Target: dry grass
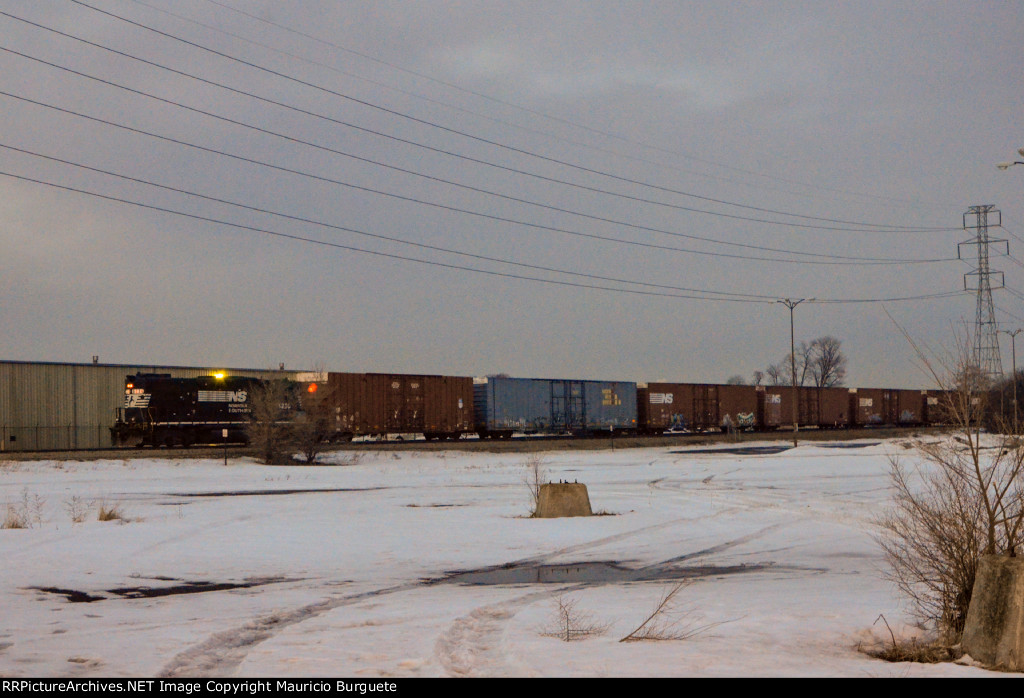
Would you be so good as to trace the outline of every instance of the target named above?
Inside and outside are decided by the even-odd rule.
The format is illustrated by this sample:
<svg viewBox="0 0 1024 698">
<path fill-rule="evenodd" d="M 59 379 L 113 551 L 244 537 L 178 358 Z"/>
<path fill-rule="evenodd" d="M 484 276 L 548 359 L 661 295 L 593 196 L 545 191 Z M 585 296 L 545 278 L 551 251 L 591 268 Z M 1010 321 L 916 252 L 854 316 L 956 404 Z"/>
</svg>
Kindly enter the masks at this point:
<svg viewBox="0 0 1024 698">
<path fill-rule="evenodd" d="M 932 640 L 924 640 L 919 638 L 897 639 L 884 617 L 882 614 L 876 619 L 875 624 L 880 620 L 884 623 L 889 634 L 890 642 L 867 645 L 862 644 L 858 645 L 858 650 L 872 657 L 890 662 L 937 663 L 955 661 L 964 655 L 959 645 L 951 645 Z"/>
<path fill-rule="evenodd" d="M 937 663 L 955 661 L 963 654 L 955 648 L 938 643 L 925 643 L 914 639 L 901 644 L 888 645 L 876 650 L 864 650 L 867 655 L 890 662 L 896 662 Z"/>
<path fill-rule="evenodd" d="M 27 516 L 15 505 L 9 504 L 2 524 L 0 529 L 25 529 L 31 527 L 31 522 Z"/>
<path fill-rule="evenodd" d="M 43 510 L 46 500 L 38 495 L 30 495 L 28 489 L 24 488 L 19 502 L 15 504 L 8 504 L 2 524 L 0 529 L 24 529 L 43 525 Z"/>
<path fill-rule="evenodd" d="M 130 521 L 126 515 L 120 503 L 109 504 L 105 502 L 100 502 L 97 519 L 99 521 L 119 521 L 126 522 Z"/>
</svg>

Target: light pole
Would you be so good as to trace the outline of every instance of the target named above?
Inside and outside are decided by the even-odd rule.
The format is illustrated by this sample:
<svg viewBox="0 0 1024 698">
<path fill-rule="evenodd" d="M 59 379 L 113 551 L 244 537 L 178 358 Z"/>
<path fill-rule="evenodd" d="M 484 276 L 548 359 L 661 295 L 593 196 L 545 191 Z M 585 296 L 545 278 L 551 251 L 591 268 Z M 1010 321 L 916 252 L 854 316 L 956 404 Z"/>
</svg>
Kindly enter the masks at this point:
<svg viewBox="0 0 1024 698">
<path fill-rule="evenodd" d="M 1013 393 L 1014 415 L 1014 434 L 1019 433 L 1018 424 L 1017 389 L 1017 374 L 1015 360 L 1015 338 L 1022 330 L 1018 329 L 1014 331 L 1002 331 L 1011 336 L 1012 343 L 1013 365 Z M 1004 171 L 1015 165 L 1024 165 L 1024 161 L 1009 161 L 996 164 L 997 168 Z M 1017 152 L 1022 157 L 1024 157 L 1024 148 L 1019 148 Z"/>
<path fill-rule="evenodd" d="M 798 396 L 796 383 L 795 362 L 795 343 L 794 320 L 794 308 L 807 299 L 790 300 L 789 298 L 777 301 L 789 308 L 790 312 L 791 326 L 791 362 L 792 396 L 793 432 L 793 442 L 795 448 L 798 444 Z"/>
<path fill-rule="evenodd" d="M 1013 361 L 1013 398 L 1014 420 L 1014 434 L 1019 434 L 1018 423 L 1017 390 L 1017 378 L 1015 346 L 1015 337 L 1023 330 L 1019 328 L 1013 331 L 1003 330 L 1001 331 L 1011 336 L 1012 353 Z"/>
<path fill-rule="evenodd" d="M 1001 170 L 1006 170 L 1015 165 L 1024 165 L 1024 161 L 1008 161 L 1006 162 L 1001 162 L 996 164 L 996 167 Z M 1024 157 L 1024 148 L 1019 148 L 1018 152 L 1021 157 Z"/>
</svg>

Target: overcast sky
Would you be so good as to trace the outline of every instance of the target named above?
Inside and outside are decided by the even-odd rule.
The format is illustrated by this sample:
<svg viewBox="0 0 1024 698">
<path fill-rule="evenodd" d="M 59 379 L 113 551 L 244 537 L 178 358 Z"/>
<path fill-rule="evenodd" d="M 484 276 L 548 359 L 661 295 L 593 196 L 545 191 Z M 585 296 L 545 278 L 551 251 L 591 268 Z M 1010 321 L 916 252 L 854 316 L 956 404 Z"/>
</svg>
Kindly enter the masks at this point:
<svg viewBox="0 0 1024 698">
<path fill-rule="evenodd" d="M 957 261 L 963 215 L 972 205 L 995 204 L 1005 225 L 990 236 L 1009 240 L 1010 255 L 991 258 L 1009 288 L 993 293 L 1002 328 L 1024 327 L 1024 166 L 997 171 L 1024 143 L 1024 4 L 1017 2 L 406 2 L 215 0 L 0 0 L 0 106 L 2 359 L 186 364 L 474 375 L 723 382 L 781 359 L 789 349 L 789 312 L 777 299 L 815 298 L 795 309 L 797 341 L 834 334 L 849 357 L 848 385 L 925 387 L 928 383 L 889 314 L 918 341 L 942 346 L 958 321 L 975 319 L 975 295 L 957 294 L 977 260 Z M 1008 337 L 1002 336 L 1004 367 L 1011 364 Z"/>
</svg>

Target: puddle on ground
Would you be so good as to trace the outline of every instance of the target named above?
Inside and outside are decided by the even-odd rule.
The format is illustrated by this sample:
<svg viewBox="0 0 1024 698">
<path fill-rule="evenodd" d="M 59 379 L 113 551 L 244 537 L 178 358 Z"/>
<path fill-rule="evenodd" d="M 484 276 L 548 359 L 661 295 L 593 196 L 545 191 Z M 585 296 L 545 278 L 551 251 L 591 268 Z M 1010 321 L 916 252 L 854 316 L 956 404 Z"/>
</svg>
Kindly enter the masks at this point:
<svg viewBox="0 0 1024 698">
<path fill-rule="evenodd" d="M 467 571 L 454 571 L 441 578 L 423 580 L 427 584 L 452 583 L 470 585 L 557 584 L 573 583 L 594 584 L 675 580 L 680 580 L 747 573 L 779 568 L 770 563 L 726 566 L 684 566 L 654 565 L 637 569 L 627 567 L 615 562 L 596 561 L 563 565 L 543 564 L 506 565 Z"/>
<path fill-rule="evenodd" d="M 189 581 L 160 577 L 155 579 L 183 582 L 175 585 L 158 587 L 136 586 L 126 586 L 109 589 L 103 592 L 111 596 L 92 594 L 77 590 L 54 587 L 27 587 L 30 589 L 63 596 L 71 603 L 90 603 L 115 598 L 132 599 L 149 598 L 250 588 L 264 585 L 296 580 L 284 578 L 271 578 L 259 579 L 242 582 L 231 582 Z"/>
<path fill-rule="evenodd" d="M 706 454 L 733 455 L 772 455 L 784 452 L 794 447 L 787 445 L 773 445 L 769 446 L 756 446 L 725 448 L 719 448 L 688 450 L 672 451 L 670 453 L 683 455 Z"/>
<path fill-rule="evenodd" d="M 90 603 L 96 601 L 104 600 L 107 597 L 91 595 L 81 591 L 54 587 L 28 587 L 31 589 L 41 591 L 52 594 L 65 596 L 68 601 L 72 603 Z"/>
<path fill-rule="evenodd" d="M 163 496 L 187 498 L 192 497 L 225 497 L 248 496 L 283 495 L 329 493 L 344 492 L 362 492 L 389 489 L 385 487 L 371 487 L 369 488 L 323 488 L 289 489 L 244 490 L 236 491 L 208 492 L 180 493 L 168 493 Z"/>
<path fill-rule="evenodd" d="M 854 443 L 821 443 L 816 445 L 822 448 L 836 448 L 843 449 L 864 448 L 870 446 L 876 446 L 880 444 L 880 442 L 870 442 L 866 443 L 860 442 Z"/>
</svg>

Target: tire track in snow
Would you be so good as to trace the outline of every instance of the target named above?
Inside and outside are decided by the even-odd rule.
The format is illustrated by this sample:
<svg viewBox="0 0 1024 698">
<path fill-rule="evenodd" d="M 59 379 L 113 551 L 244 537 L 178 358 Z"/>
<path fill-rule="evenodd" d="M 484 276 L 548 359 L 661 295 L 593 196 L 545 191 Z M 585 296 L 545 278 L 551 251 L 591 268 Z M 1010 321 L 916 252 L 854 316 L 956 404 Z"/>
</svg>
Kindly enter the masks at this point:
<svg viewBox="0 0 1024 698">
<path fill-rule="evenodd" d="M 478 607 L 466 615 L 456 619 L 440 637 L 435 646 L 435 656 L 449 677 L 504 677 L 527 676 L 531 673 L 528 667 L 516 663 L 511 657 L 504 639 L 507 623 L 524 607 L 557 594 L 584 588 L 586 584 L 556 589 L 533 592 L 499 603 Z"/>
<path fill-rule="evenodd" d="M 371 598 L 418 588 L 422 584 L 415 582 L 326 600 L 291 610 L 271 613 L 248 622 L 241 626 L 216 633 L 204 641 L 176 655 L 157 675 L 163 678 L 186 677 L 223 677 L 233 675 L 252 648 L 274 636 L 289 626 L 314 618 L 341 606 L 349 605 Z"/>
</svg>

